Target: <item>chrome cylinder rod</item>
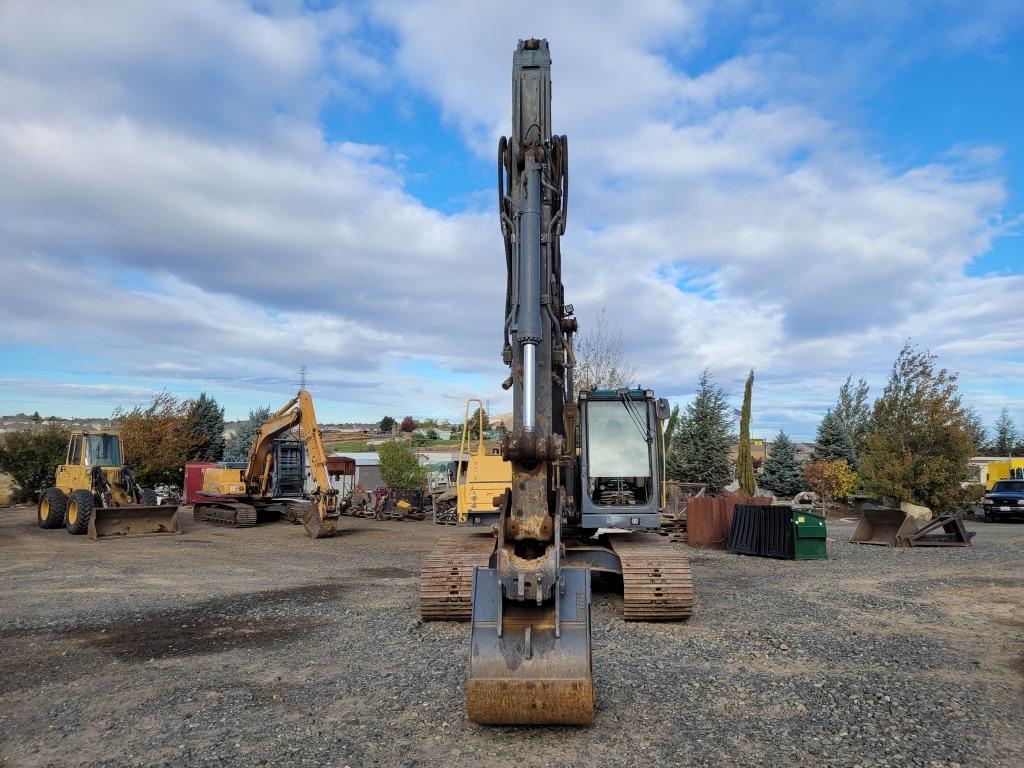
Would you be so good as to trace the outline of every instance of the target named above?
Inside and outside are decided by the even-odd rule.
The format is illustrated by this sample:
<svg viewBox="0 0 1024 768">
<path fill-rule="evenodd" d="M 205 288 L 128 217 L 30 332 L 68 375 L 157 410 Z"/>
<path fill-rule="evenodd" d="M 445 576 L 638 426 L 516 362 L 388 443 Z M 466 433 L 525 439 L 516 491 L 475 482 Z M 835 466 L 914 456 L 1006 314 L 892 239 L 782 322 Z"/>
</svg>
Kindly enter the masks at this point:
<svg viewBox="0 0 1024 768">
<path fill-rule="evenodd" d="M 523 382 L 522 391 L 522 427 L 524 431 L 531 432 L 535 430 L 536 424 L 536 343 L 527 342 L 522 345 L 522 353 Z"/>
</svg>

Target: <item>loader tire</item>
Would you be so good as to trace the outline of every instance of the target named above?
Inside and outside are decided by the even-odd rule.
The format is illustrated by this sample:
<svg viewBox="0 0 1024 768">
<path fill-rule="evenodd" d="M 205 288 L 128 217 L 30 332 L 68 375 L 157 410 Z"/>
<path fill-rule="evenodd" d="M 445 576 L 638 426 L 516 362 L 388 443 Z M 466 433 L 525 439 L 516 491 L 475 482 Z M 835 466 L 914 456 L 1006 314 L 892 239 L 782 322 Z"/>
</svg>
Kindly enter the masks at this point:
<svg viewBox="0 0 1024 768">
<path fill-rule="evenodd" d="M 63 526 L 65 521 L 67 499 L 59 488 L 52 487 L 44 490 L 41 494 L 39 499 L 37 521 L 40 528 L 47 529 L 55 529 Z"/>
<path fill-rule="evenodd" d="M 74 490 L 69 496 L 65 526 L 68 532 L 74 535 L 85 535 L 93 512 L 93 496 L 89 490 Z"/>
<path fill-rule="evenodd" d="M 154 489 L 150 488 L 142 488 L 140 495 L 140 503 L 144 506 L 157 506 L 158 504 L 157 495 Z"/>
</svg>

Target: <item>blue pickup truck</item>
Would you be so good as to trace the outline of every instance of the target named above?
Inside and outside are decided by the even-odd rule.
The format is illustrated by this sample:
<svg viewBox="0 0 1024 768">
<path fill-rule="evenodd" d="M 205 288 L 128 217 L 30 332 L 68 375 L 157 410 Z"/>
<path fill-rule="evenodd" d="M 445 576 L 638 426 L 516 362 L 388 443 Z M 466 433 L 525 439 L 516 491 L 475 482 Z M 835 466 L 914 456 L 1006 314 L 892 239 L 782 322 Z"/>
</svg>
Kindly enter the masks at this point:
<svg viewBox="0 0 1024 768">
<path fill-rule="evenodd" d="M 1002 480 L 996 482 L 991 491 L 984 496 L 983 505 L 985 519 L 991 522 L 996 522 L 1002 517 L 1006 518 L 1016 516 L 1024 517 L 1024 480 Z"/>
</svg>

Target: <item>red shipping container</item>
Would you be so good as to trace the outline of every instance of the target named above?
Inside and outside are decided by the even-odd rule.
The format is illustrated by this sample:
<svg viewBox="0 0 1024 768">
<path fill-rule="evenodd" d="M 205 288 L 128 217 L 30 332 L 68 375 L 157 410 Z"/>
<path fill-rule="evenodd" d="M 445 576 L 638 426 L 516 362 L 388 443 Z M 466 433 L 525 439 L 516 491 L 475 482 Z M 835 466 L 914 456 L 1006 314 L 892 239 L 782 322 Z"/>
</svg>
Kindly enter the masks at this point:
<svg viewBox="0 0 1024 768">
<path fill-rule="evenodd" d="M 219 466 L 216 462 L 196 461 L 186 463 L 184 474 L 184 504 L 193 504 L 202 490 L 203 472 L 206 468 Z"/>
</svg>

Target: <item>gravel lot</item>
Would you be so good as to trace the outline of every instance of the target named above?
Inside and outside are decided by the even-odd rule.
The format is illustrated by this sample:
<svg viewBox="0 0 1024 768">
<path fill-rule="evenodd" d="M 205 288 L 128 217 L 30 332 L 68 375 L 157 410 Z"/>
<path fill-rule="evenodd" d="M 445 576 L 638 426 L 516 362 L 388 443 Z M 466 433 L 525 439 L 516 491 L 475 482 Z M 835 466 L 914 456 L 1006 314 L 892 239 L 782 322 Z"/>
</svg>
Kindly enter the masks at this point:
<svg viewBox="0 0 1024 768">
<path fill-rule="evenodd" d="M 417 576 L 420 558 L 439 541 L 466 533 L 425 523 L 342 520 L 344 532 L 333 540 L 309 541 L 299 526 L 277 523 L 239 531 L 197 525 L 183 509 L 184 536 L 94 542 L 35 527 L 33 508 L 0 509 L 0 766 L 212 765 L 451 766 L 826 765 L 1020 766 L 1024 762 L 1024 524 L 969 524 L 978 534 L 971 549 L 896 550 L 847 544 L 852 526 L 831 524 L 828 562 L 783 562 L 689 549 L 697 587 L 697 614 L 688 624 L 642 625 L 622 622 L 614 594 L 594 594 L 593 646 L 599 710 L 592 728 L 489 728 L 470 725 L 463 714 L 469 625 L 419 624 Z"/>
</svg>

